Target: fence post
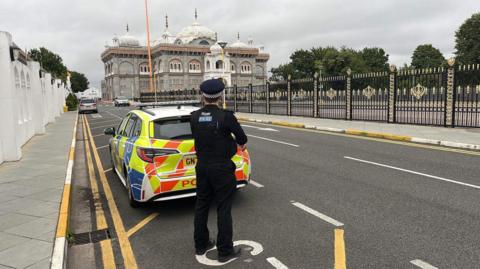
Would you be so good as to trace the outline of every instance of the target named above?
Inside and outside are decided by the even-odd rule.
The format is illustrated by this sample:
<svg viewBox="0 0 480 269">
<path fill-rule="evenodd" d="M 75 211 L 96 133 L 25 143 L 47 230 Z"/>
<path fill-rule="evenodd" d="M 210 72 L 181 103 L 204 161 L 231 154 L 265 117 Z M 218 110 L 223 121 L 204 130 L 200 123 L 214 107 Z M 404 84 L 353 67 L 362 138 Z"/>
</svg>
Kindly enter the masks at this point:
<svg viewBox="0 0 480 269">
<path fill-rule="evenodd" d="M 266 114 L 270 114 L 270 82 L 267 81 L 266 84 Z"/>
<path fill-rule="evenodd" d="M 451 57 L 453 58 L 448 59 L 447 78 L 447 83 L 445 109 L 445 126 L 448 127 L 453 127 L 454 125 L 455 118 L 454 111 L 455 99 L 454 101 L 455 81 L 455 58 Z"/>
<path fill-rule="evenodd" d="M 291 112 L 292 107 L 291 106 L 292 101 L 291 98 L 291 75 L 288 75 L 287 82 L 287 115 L 290 116 L 291 116 L 292 113 Z"/>
<path fill-rule="evenodd" d="M 234 84 L 234 111 L 237 112 L 237 86 L 238 85 Z"/>
<path fill-rule="evenodd" d="M 389 67 L 390 72 L 389 75 L 389 89 L 388 110 L 388 123 L 395 123 L 396 121 L 396 98 L 397 78 L 397 73 L 396 66 L 392 64 Z"/>
<path fill-rule="evenodd" d="M 249 113 L 252 113 L 253 111 L 253 87 L 251 83 L 249 85 Z"/>
<path fill-rule="evenodd" d="M 315 72 L 314 76 L 313 95 L 314 100 L 313 105 L 313 115 L 315 118 L 318 117 L 318 87 L 319 85 L 318 80 L 319 78 L 318 73 Z"/>
<path fill-rule="evenodd" d="M 352 103 L 351 92 L 352 94 L 351 85 L 351 76 L 352 72 L 350 68 L 347 68 L 346 73 L 347 73 L 346 82 L 346 118 L 347 120 L 351 120 L 352 118 Z"/>
</svg>

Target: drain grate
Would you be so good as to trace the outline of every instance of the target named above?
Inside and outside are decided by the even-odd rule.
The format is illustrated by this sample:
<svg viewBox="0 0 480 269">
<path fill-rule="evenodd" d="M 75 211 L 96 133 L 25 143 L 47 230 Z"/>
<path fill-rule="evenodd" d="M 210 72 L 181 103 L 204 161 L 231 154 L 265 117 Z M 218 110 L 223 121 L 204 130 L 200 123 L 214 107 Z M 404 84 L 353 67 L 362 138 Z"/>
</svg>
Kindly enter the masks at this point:
<svg viewBox="0 0 480 269">
<path fill-rule="evenodd" d="M 111 238 L 110 231 L 107 229 L 103 229 L 101 230 L 93 231 L 84 233 L 74 234 L 72 236 L 73 240 L 73 244 L 78 245 L 91 243 L 95 243 Z"/>
</svg>

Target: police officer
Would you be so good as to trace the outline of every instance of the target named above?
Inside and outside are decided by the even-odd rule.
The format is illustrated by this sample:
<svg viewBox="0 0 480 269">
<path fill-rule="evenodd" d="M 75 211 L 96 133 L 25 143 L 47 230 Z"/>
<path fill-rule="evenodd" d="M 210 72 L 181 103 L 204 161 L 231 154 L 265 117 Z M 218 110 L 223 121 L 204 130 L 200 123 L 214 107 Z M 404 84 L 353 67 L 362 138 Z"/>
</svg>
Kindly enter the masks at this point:
<svg viewBox="0 0 480 269">
<path fill-rule="evenodd" d="M 205 103 L 204 107 L 192 113 L 190 122 L 198 161 L 196 165 L 197 199 L 195 207 L 194 230 L 194 240 L 197 255 L 203 255 L 206 251 L 214 246 L 215 242 L 209 238 L 209 231 L 207 225 L 210 204 L 215 197 L 217 204 L 217 219 L 218 233 L 217 238 L 218 260 L 224 262 L 239 256 L 241 249 L 233 246 L 232 235 L 232 221 L 231 210 L 233 198 L 236 188 L 235 165 L 231 159 L 237 151 L 237 145 L 244 151 L 247 138 L 243 130 L 232 112 L 219 108 L 218 103 L 224 89 L 224 83 L 218 79 L 211 79 L 203 82 L 200 87 Z"/>
</svg>

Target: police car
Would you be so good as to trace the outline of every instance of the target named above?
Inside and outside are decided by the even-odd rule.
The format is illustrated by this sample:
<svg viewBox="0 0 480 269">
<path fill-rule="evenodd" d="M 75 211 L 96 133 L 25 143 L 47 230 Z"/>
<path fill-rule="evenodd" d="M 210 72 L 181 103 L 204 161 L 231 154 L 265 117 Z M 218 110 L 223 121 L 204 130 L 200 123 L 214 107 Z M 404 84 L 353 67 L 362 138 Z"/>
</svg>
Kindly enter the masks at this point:
<svg viewBox="0 0 480 269">
<path fill-rule="evenodd" d="M 195 166 L 197 159 L 195 153 L 195 149 L 190 127 L 190 114 L 199 108 L 194 106 L 198 101 L 166 102 L 143 104 L 139 105 L 137 109 L 130 111 L 123 119 L 117 128 L 112 127 L 104 130 L 105 134 L 114 136 L 109 141 L 110 153 L 113 169 L 127 189 L 129 201 L 132 207 L 137 207 L 143 202 L 168 200 L 194 196 L 196 185 Z M 245 187 L 248 183 L 250 175 L 250 158 L 247 150 L 243 151 L 239 147 L 236 154 L 232 159 L 236 166 L 235 174 L 237 181 L 237 188 Z"/>
</svg>

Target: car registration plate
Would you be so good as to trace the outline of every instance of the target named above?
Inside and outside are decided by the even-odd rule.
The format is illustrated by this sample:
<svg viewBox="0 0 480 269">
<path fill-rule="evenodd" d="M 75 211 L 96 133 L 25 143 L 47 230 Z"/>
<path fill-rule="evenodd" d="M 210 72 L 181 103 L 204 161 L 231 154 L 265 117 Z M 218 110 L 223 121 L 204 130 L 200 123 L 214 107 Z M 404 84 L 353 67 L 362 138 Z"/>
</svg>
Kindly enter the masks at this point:
<svg viewBox="0 0 480 269">
<path fill-rule="evenodd" d="M 196 155 L 186 155 L 188 156 L 184 156 L 183 160 L 184 166 L 190 168 L 195 166 L 197 161 L 197 159 Z"/>
</svg>

